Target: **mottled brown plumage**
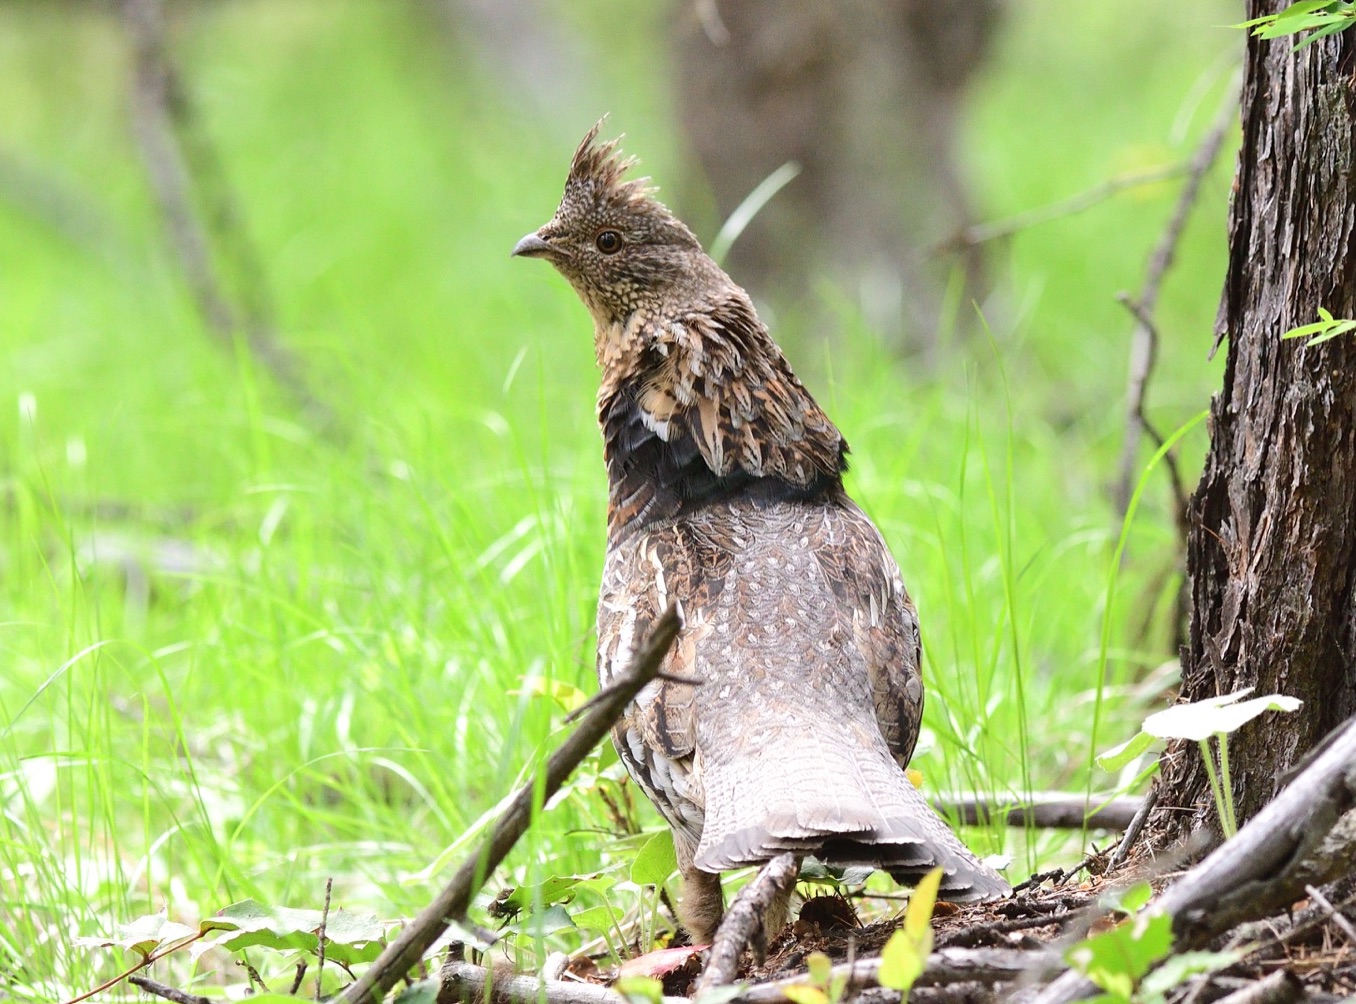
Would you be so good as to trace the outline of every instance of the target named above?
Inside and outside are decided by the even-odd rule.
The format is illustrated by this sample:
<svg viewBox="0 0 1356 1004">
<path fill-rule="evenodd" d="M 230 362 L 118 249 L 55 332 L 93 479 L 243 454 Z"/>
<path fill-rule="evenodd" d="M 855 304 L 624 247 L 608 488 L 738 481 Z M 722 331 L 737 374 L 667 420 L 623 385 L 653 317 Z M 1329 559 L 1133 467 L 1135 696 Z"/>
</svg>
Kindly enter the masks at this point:
<svg viewBox="0 0 1356 1004">
<path fill-rule="evenodd" d="M 906 880 L 943 865 L 943 896 L 964 901 L 1005 894 L 1008 884 L 973 856 L 928 806 L 903 773 L 916 740 L 923 702 L 916 613 L 879 531 L 842 489 L 848 445 L 796 376 L 741 290 L 641 182 L 627 179 L 615 142 L 597 143 L 597 125 L 576 150 L 561 205 L 549 223 L 521 240 L 513 253 L 549 259 L 577 291 L 595 320 L 595 352 L 603 375 L 597 405 L 609 482 L 608 545 L 598 612 L 598 673 L 603 683 L 625 667 L 633 647 L 671 599 L 679 603 L 685 626 L 665 668 L 675 678 L 647 686 L 614 731 L 614 743 L 632 776 L 671 824 L 684 881 L 683 919 L 696 941 L 708 939 L 721 913 L 719 872 L 793 850 L 833 863 L 876 865 Z"/>
</svg>

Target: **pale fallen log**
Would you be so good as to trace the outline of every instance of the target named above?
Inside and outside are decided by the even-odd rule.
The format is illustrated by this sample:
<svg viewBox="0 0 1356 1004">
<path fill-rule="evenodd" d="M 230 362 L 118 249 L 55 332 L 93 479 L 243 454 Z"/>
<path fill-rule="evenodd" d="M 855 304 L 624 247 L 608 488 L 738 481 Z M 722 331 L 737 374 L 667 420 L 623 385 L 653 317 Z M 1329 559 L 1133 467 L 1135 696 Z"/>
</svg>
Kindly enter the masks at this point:
<svg viewBox="0 0 1356 1004">
<path fill-rule="evenodd" d="M 461 961 L 449 961 L 441 968 L 438 1004 L 453 1004 L 460 1001 L 488 1001 L 495 1004 L 627 1004 L 625 997 L 602 985 L 562 980 L 543 980 L 536 976 L 493 973 L 484 967 Z M 992 948 L 974 949 L 948 949 L 933 952 L 915 985 L 915 993 L 948 987 L 980 986 L 991 987 L 1049 974 L 1060 965 L 1058 953 L 1051 950 L 1024 951 Z M 866 959 L 833 967 L 833 978 L 845 977 L 844 998 L 879 987 L 879 959 Z M 730 1004 L 780 1004 L 788 999 L 784 992 L 787 987 L 806 984 L 808 977 L 803 975 L 750 986 L 732 1000 Z M 692 998 L 664 996 L 660 1004 L 690 1004 Z"/>
<path fill-rule="evenodd" d="M 914 984 L 914 988 L 930 988 L 970 983 L 991 986 L 1016 982 L 1020 979 L 1039 979 L 1063 968 L 1058 951 L 1044 949 L 1029 951 L 995 948 L 942 948 L 930 954 L 923 972 Z M 880 958 L 871 958 L 833 966 L 830 980 L 845 979 L 844 999 L 879 986 Z M 805 974 L 750 987 L 734 1000 L 740 1004 L 777 1004 L 787 1000 L 785 988 L 807 983 Z"/>
<path fill-rule="evenodd" d="M 594 983 L 560 980 L 545 980 L 533 975 L 509 975 L 494 973 L 484 967 L 461 961 L 448 961 L 441 969 L 437 1004 L 456 1004 L 463 1001 L 496 1004 L 629 1004 L 626 998 L 611 988 Z M 661 998 L 661 1004 L 692 1004 L 688 997 L 665 997 Z"/>
</svg>

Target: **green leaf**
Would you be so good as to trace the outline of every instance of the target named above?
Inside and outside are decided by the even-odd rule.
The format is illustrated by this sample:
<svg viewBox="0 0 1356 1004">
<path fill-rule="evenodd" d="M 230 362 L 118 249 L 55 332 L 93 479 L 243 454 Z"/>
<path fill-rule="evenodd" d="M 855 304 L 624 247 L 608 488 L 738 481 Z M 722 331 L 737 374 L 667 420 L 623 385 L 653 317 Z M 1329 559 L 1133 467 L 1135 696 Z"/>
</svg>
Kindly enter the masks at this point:
<svg viewBox="0 0 1356 1004">
<path fill-rule="evenodd" d="M 1303 702 L 1295 698 L 1277 694 L 1271 694 L 1238 703 L 1239 699 L 1251 692 L 1252 688 L 1246 688 L 1235 693 L 1187 704 L 1180 704 L 1146 717 L 1143 727 L 1144 731 L 1159 738 L 1170 739 L 1185 739 L 1201 741 L 1213 735 L 1232 733 L 1248 722 L 1269 710 L 1292 712 L 1299 708 Z"/>
<path fill-rule="evenodd" d="M 630 875 L 632 881 L 639 885 L 663 885 L 677 868 L 676 856 L 671 831 L 666 828 L 654 834 L 640 849 L 631 864 Z"/>
<path fill-rule="evenodd" d="M 402 989 L 393 999 L 392 1004 L 436 1004 L 441 988 L 441 981 L 436 978 L 428 978 L 414 983 Z M 261 999 L 257 996 L 249 998 L 250 1004 L 254 1004 Z"/>
<path fill-rule="evenodd" d="M 820 951 L 810 952 L 806 959 L 807 970 L 812 981 L 817 985 L 823 988 L 827 988 L 832 972 L 832 962 L 826 954 Z"/>
<path fill-rule="evenodd" d="M 660 1004 L 663 994 L 663 986 L 662 981 L 651 977 L 643 976 L 628 976 L 617 979 L 613 984 L 613 988 L 634 1004 Z"/>
<path fill-rule="evenodd" d="M 726 1004 L 733 999 L 742 995 L 747 988 L 747 984 L 741 982 L 737 983 L 716 987 L 703 992 L 693 1000 L 693 1004 Z"/>
<path fill-rule="evenodd" d="M 1141 988 L 1142 994 L 1163 994 L 1179 986 L 1191 977 L 1214 972 L 1232 965 L 1244 956 L 1240 951 L 1211 952 L 1207 951 L 1192 951 L 1171 956 L 1160 966 L 1144 978 Z"/>
<path fill-rule="evenodd" d="M 96 936 L 75 938 L 76 944 L 89 947 L 119 947 L 134 951 L 144 957 L 150 955 L 162 945 L 178 941 L 198 933 L 195 929 L 167 920 L 166 911 L 140 917 L 118 927 L 116 934 L 110 937 Z"/>
<path fill-rule="evenodd" d="M 547 906 L 569 902 L 582 882 L 596 876 L 589 875 L 551 876 L 535 886 L 520 886 L 495 898 L 495 912 L 503 916 L 508 916 L 530 910 L 538 905 Z"/>
<path fill-rule="evenodd" d="M 781 993 L 794 1004 L 829 1004 L 829 999 L 825 991 L 816 986 L 808 984 L 795 984 L 782 988 Z"/>
<path fill-rule="evenodd" d="M 1153 965 L 1170 951 L 1172 942 L 1171 917 L 1161 913 L 1143 914 L 1072 946 L 1065 953 L 1065 960 L 1100 988 L 1120 998 L 1129 998 L 1134 990 L 1135 983 L 1146 974 Z"/>
<path fill-rule="evenodd" d="M 574 912 L 571 917 L 575 925 L 580 928 L 600 932 L 610 931 L 615 923 L 615 914 L 608 906 L 597 906 Z"/>
<path fill-rule="evenodd" d="M 203 931 L 214 930 L 220 932 L 198 944 L 202 946 L 218 946 L 234 952 L 253 947 L 263 947 L 279 951 L 304 951 L 315 955 L 319 945 L 318 932 L 324 922 L 327 957 L 347 965 L 375 960 L 384 946 L 385 927 L 376 917 L 349 913 L 343 909 L 331 910 L 327 918 L 319 911 L 266 905 L 250 899 L 229 906 L 200 924 Z"/>
<path fill-rule="evenodd" d="M 555 701 L 560 708 L 568 713 L 572 713 L 588 701 L 588 696 L 584 691 L 564 681 L 550 680 L 537 675 L 522 678 L 518 688 L 507 692 L 512 696 L 530 695 L 536 697 L 547 697 Z"/>
<path fill-rule="evenodd" d="M 1142 730 L 1129 740 L 1097 757 L 1095 762 L 1099 768 L 1108 771 L 1118 771 L 1139 756 L 1152 745 L 1155 738 Z"/>
<path fill-rule="evenodd" d="M 548 907 L 539 913 L 533 913 L 522 922 L 521 929 L 526 933 L 534 937 L 545 937 L 562 930 L 572 928 L 576 926 L 573 920 L 563 906 L 557 904 Z"/>
<path fill-rule="evenodd" d="M 933 936 L 931 926 L 931 920 L 942 876 L 942 868 L 940 866 L 931 870 L 916 884 L 908 902 L 904 922 L 904 930 L 919 949 L 920 953 L 925 956 L 931 951 Z"/>
<path fill-rule="evenodd" d="M 883 986 L 906 994 L 923 970 L 926 962 L 926 954 L 920 952 L 916 944 L 902 928 L 894 932 L 882 950 L 878 978 L 879 983 Z"/>
<path fill-rule="evenodd" d="M 1153 894 L 1152 886 L 1146 881 L 1142 881 L 1103 897 L 1099 900 L 1106 908 L 1129 914 L 1135 914 L 1149 902 Z"/>
<path fill-rule="evenodd" d="M 1332 324 L 1329 330 L 1310 339 L 1305 346 L 1311 346 L 1319 344 L 1348 333 L 1356 329 L 1356 320 L 1343 320 Z M 1313 40 L 1331 33 L 1327 31 L 1314 34 Z M 1303 44 L 1308 44 L 1308 40 Z"/>
</svg>

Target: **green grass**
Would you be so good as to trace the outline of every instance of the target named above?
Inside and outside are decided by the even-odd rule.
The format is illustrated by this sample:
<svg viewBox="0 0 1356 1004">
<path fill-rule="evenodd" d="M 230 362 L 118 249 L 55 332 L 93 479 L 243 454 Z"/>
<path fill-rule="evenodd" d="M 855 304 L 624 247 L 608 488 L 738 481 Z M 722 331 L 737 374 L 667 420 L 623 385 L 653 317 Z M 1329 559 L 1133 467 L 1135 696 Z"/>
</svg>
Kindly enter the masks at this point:
<svg viewBox="0 0 1356 1004">
<path fill-rule="evenodd" d="M 592 615 L 603 542 L 603 477 L 591 409 L 595 381 L 586 315 L 559 277 L 506 251 L 553 210 L 572 142 L 603 109 L 670 192 L 679 159 L 660 81 L 646 73 L 650 6 L 571 5 L 567 13 L 591 64 L 590 106 L 548 126 L 421 8 L 382 3 L 252 3 L 184 8 L 175 43 L 269 273 L 286 342 L 305 359 L 310 385 L 345 418 L 342 439 L 319 437 L 244 353 L 222 351 L 205 333 L 166 253 L 125 122 L 122 38 L 101 6 L 0 6 L 0 126 L 3 148 L 60 185 L 74 208 L 53 215 L 6 191 L 0 202 L 0 495 L 0 980 L 15 997 L 55 1000 L 95 986 L 119 961 L 73 941 L 156 909 L 190 923 L 241 897 L 316 908 L 333 876 L 336 904 L 393 918 L 413 914 L 432 890 L 415 876 L 503 794 L 560 722 L 552 702 L 515 693 L 524 677 L 592 687 Z M 929 693 L 921 768 L 931 789 L 1109 788 L 1116 779 L 1088 776 L 1088 751 L 1124 739 L 1142 716 L 1150 670 L 1167 659 L 1177 552 L 1161 474 L 1149 483 L 1109 608 L 1107 582 L 1121 528 L 1106 498 L 1119 445 L 1129 319 L 1113 294 L 1135 287 L 1177 190 L 1162 183 L 1022 234 L 994 250 L 1004 291 L 986 318 L 992 330 L 926 373 L 883 355 L 866 331 L 797 361 L 854 447 L 851 489 L 886 531 L 922 614 Z M 1226 3 L 1147 3 L 1134 21 L 1114 7 L 1042 0 L 1017 7 L 976 95 L 967 158 L 984 216 L 995 219 L 1063 197 L 1128 169 L 1187 157 L 1223 93 L 1222 56 L 1241 45 Z M 1163 343 L 1153 417 L 1169 431 L 1203 409 L 1220 371 L 1204 362 L 1222 269 L 1227 164 L 1212 172 L 1158 312 Z M 504 883 L 593 870 L 619 858 L 600 801 L 579 792 L 553 809 L 509 860 Z M 978 850 L 1015 852 L 1014 873 L 1075 852 L 1064 839 L 993 830 L 969 834 Z M 199 970 L 207 983 L 241 979 L 211 954 Z M 154 570 L 159 545 L 191 557 L 180 571 Z M 130 552 L 125 568 L 89 557 L 116 544 Z M 1187 470 L 1198 467 L 1205 432 L 1186 436 Z M 1090 734 L 1101 673 L 1106 679 L 1096 740 Z"/>
</svg>

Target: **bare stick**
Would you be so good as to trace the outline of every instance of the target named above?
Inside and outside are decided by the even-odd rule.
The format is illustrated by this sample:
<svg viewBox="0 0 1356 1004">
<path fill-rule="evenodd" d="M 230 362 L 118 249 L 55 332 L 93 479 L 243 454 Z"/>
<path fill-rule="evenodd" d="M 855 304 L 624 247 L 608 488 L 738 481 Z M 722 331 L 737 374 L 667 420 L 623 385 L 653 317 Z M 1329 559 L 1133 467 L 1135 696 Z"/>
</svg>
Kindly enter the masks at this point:
<svg viewBox="0 0 1356 1004">
<path fill-rule="evenodd" d="M 322 981 L 325 959 L 326 927 L 331 903 L 333 876 L 327 878 L 324 904 L 321 922 L 318 932 L 318 962 L 315 988 L 315 999 L 320 1001 L 322 992 Z"/>
<path fill-rule="evenodd" d="M 307 968 L 307 963 L 305 959 L 300 959 L 297 964 L 292 984 L 288 992 L 288 996 L 296 996 L 303 981 Z"/>
<path fill-rule="evenodd" d="M 185 938 L 162 947 L 157 951 L 143 957 L 135 965 L 92 989 L 84 992 L 68 1000 L 63 1004 L 78 1004 L 108 989 L 137 972 L 148 967 L 153 963 L 204 938 L 210 932 L 201 930 Z"/>
<path fill-rule="evenodd" d="M 788 895 L 799 873 L 800 858 L 789 852 L 774 857 L 763 866 L 756 877 L 740 891 L 731 904 L 714 937 L 703 972 L 694 991 L 694 997 L 699 997 L 705 992 L 734 981 L 744 949 L 749 945 L 765 943 L 765 922 L 770 909 L 777 900 Z"/>
<path fill-rule="evenodd" d="M 129 982 L 152 994 L 179 1004 L 211 1004 L 208 998 L 188 993 L 146 977 L 131 976 Z"/>
<path fill-rule="evenodd" d="M 965 983 L 979 983 L 987 986 L 1040 977 L 1053 971 L 1061 965 L 1059 952 L 1045 949 L 1027 951 L 993 948 L 972 949 L 944 948 L 932 953 L 915 983 L 916 987 L 931 987 Z M 880 958 L 872 958 L 835 966 L 831 970 L 831 983 L 845 977 L 844 1000 L 862 990 L 879 986 Z M 742 1004 L 775 1004 L 786 1000 L 784 988 L 807 981 L 804 975 L 753 986 L 735 999 Z"/>
<path fill-rule="evenodd" d="M 940 814 L 956 816 L 964 825 L 985 825 L 998 817 L 1009 826 L 1057 829 L 1081 829 L 1085 826 L 1091 829 L 1124 830 L 1129 826 L 1142 806 L 1142 799 L 1131 797 L 1091 798 L 1079 793 L 1035 792 L 1024 804 L 1007 805 L 989 796 L 968 794 L 932 799 L 932 805 Z"/>
<path fill-rule="evenodd" d="M 1035 225 L 1074 215 L 1090 208 L 1126 190 L 1170 179 L 1187 172 L 1189 165 L 1184 163 L 1173 163 L 1111 178 L 1085 191 L 1059 201 L 1018 214 L 1003 220 L 971 225 L 961 230 L 951 238 L 935 247 L 934 253 L 961 252 L 990 241 L 1010 236 Z"/>
<path fill-rule="evenodd" d="M 253 355 L 285 390 L 292 394 L 320 425 L 332 427 L 335 416 L 305 385 L 298 362 L 277 339 L 267 315 L 267 296 L 262 290 L 262 268 L 249 252 L 229 199 L 203 139 L 185 147 L 178 132 L 186 130 L 190 106 L 167 51 L 163 0 L 123 0 L 124 19 L 133 48 L 132 123 L 153 192 L 163 218 L 166 234 L 207 329 L 225 348 L 234 352 L 236 335 L 242 334 Z M 228 296 L 215 259 L 210 235 L 194 207 L 200 186 L 195 183 L 192 166 L 205 167 L 209 175 L 217 178 L 216 192 L 205 192 L 250 290 L 246 308 L 238 311 Z M 189 163 L 188 153 L 194 154 L 195 165 Z"/>
<path fill-rule="evenodd" d="M 1326 911 L 1330 918 L 1343 932 L 1352 946 L 1356 948 L 1356 929 L 1349 920 L 1339 912 L 1321 891 L 1313 885 L 1306 885 L 1306 891 L 1317 904 Z"/>
<path fill-rule="evenodd" d="M 1296 975 L 1288 970 L 1280 970 L 1260 980 L 1219 999 L 1215 1004 L 1290 1004 L 1305 997 L 1304 985 Z"/>
<path fill-rule="evenodd" d="M 1157 353 L 1158 339 L 1153 319 L 1163 280 L 1171 266 L 1191 211 L 1198 200 L 1204 177 L 1215 163 L 1228 131 L 1238 121 L 1237 98 L 1226 102 L 1189 162 L 1185 182 L 1171 216 L 1152 252 L 1147 266 L 1145 280 L 1138 297 L 1122 300 L 1138 321 L 1131 338 L 1126 432 L 1121 455 L 1117 497 L 1118 512 L 1123 517 L 1127 511 L 1135 480 L 1135 471 L 1141 437 L 1148 425 L 1144 412 L 1147 389 Z M 1181 488 L 1180 476 L 1175 476 L 1178 506 L 1184 515 L 1186 497 Z M 1162 438 L 1155 433 L 1154 437 L 1161 446 Z"/>
<path fill-rule="evenodd" d="M 1126 829 L 1122 840 L 1108 860 L 1107 870 L 1111 871 L 1123 864 L 1157 803 L 1158 795 L 1156 790 L 1150 792 L 1144 799 L 1130 824 Z"/>
<path fill-rule="evenodd" d="M 379 1001 L 423 956 L 452 921 L 463 919 L 472 898 L 530 825 L 536 807 L 551 799 L 569 775 L 607 733 L 636 693 L 656 675 L 681 626 L 675 605 L 670 605 L 637 649 L 626 671 L 601 692 L 606 697 L 596 701 L 588 715 L 548 760 L 541 778 L 524 783 L 477 852 L 467 859 L 435 900 L 407 925 L 363 976 L 345 990 L 340 999 L 346 1004 L 362 1004 Z"/>
</svg>

